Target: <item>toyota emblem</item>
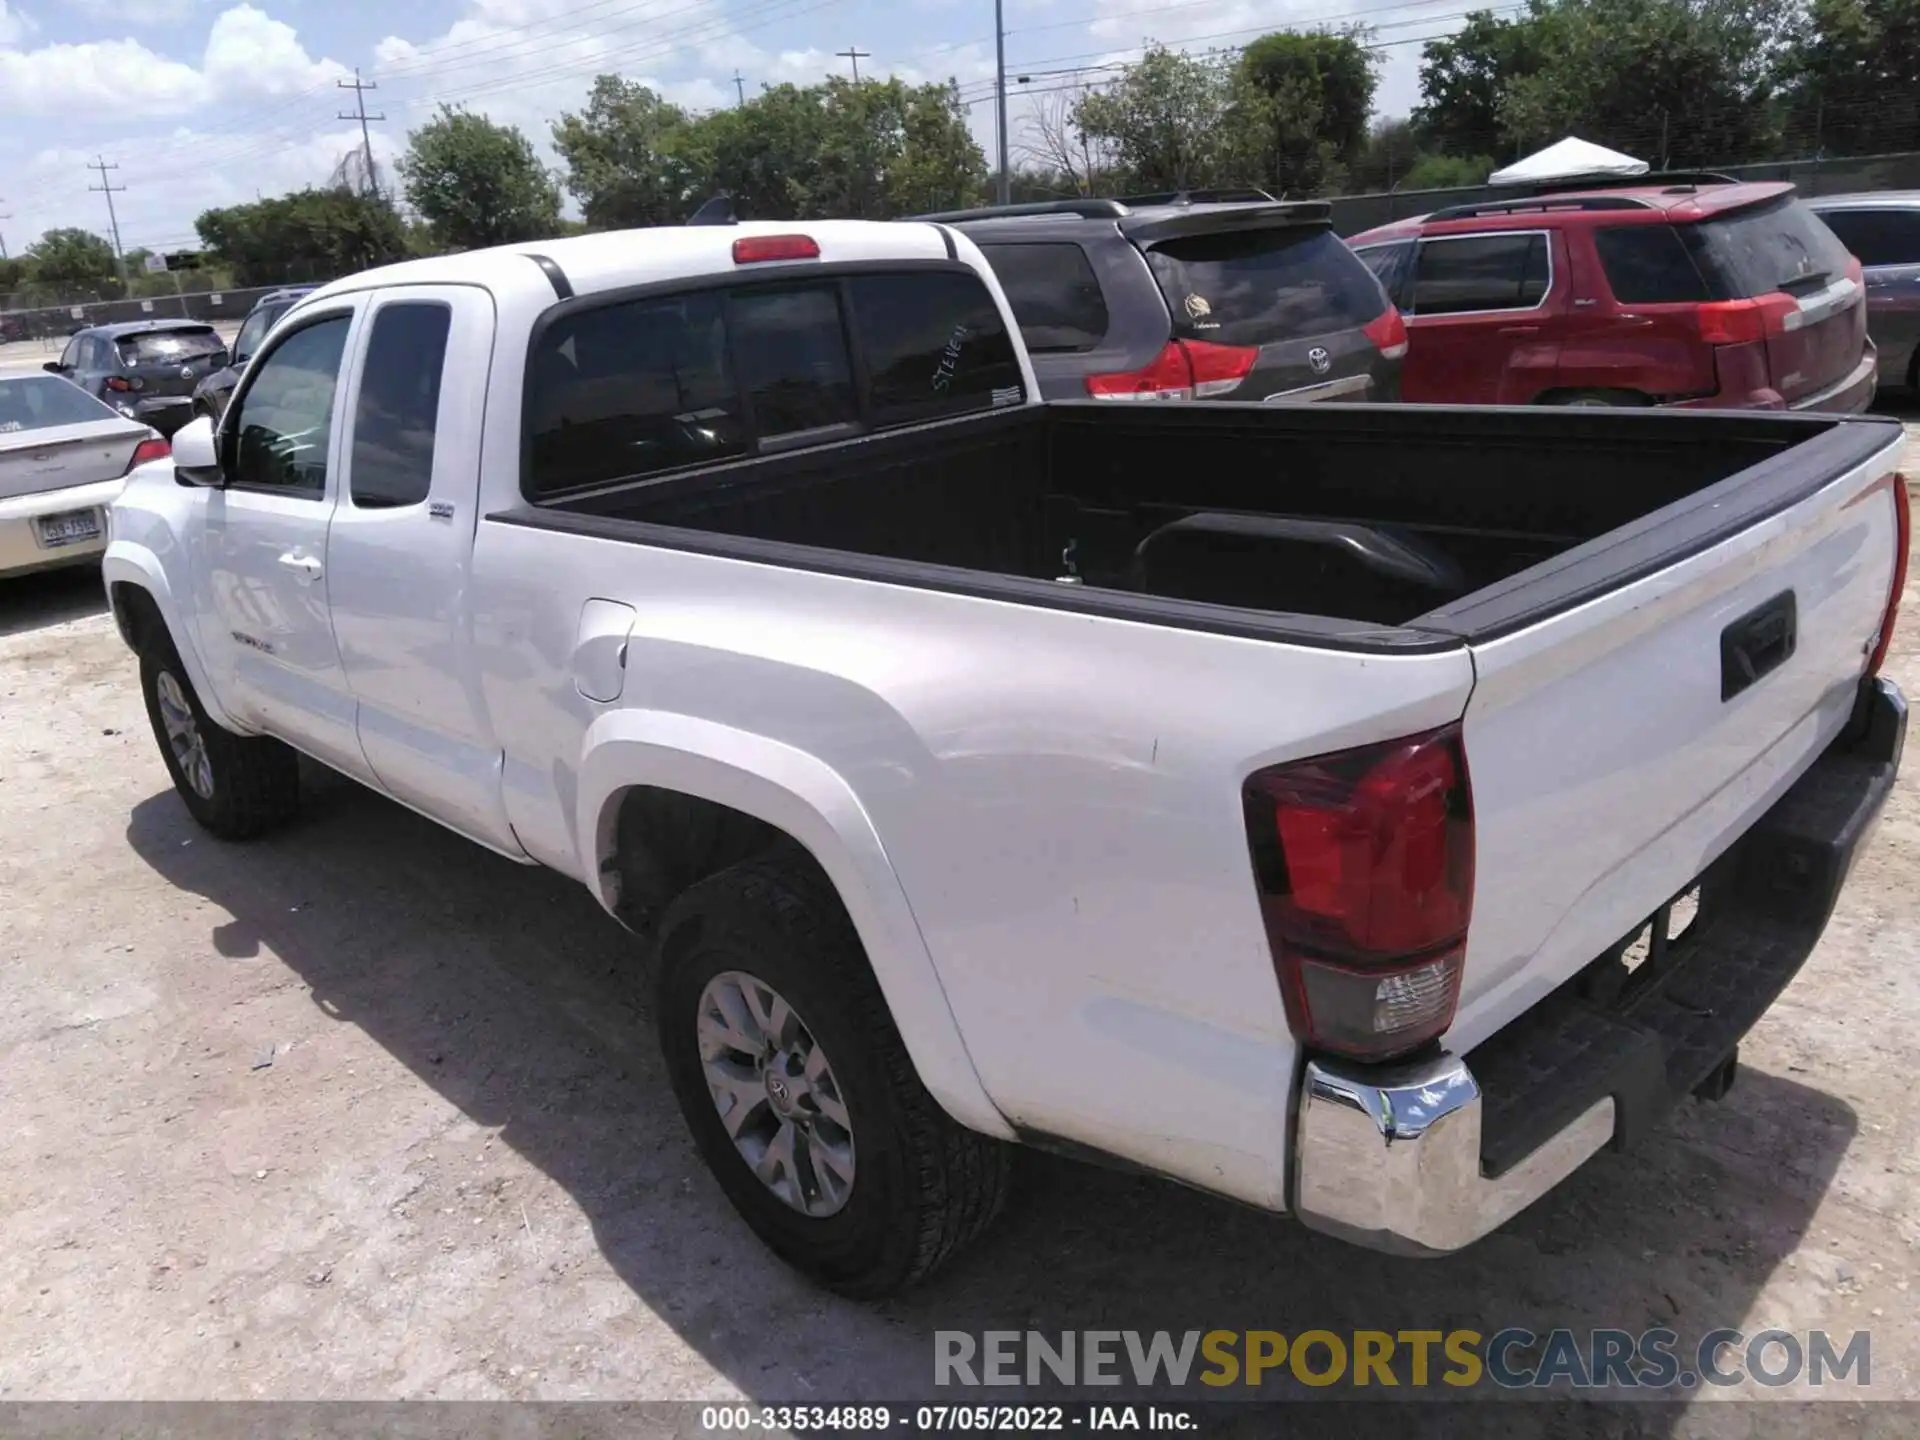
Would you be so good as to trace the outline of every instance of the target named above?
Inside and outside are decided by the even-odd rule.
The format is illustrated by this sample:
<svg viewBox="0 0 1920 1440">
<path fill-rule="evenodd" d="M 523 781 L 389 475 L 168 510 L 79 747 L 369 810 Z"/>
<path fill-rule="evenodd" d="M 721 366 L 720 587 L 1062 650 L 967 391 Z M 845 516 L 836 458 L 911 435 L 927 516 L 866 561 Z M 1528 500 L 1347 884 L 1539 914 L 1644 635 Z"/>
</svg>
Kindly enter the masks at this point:
<svg viewBox="0 0 1920 1440">
<path fill-rule="evenodd" d="M 1331 368 L 1331 357 L 1328 351 L 1323 347 L 1316 346 L 1309 350 L 1307 354 L 1308 363 L 1314 374 L 1325 375 Z"/>
</svg>

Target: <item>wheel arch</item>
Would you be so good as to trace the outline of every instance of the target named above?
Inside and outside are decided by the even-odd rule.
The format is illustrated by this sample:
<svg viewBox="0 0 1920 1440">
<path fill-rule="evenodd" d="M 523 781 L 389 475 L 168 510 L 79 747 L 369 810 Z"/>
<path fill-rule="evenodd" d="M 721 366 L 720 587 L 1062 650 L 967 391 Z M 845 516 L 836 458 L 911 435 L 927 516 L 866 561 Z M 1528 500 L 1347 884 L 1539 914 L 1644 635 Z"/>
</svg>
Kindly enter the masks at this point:
<svg viewBox="0 0 1920 1440">
<path fill-rule="evenodd" d="M 212 685 L 196 644 L 179 611 L 163 568 L 151 552 L 123 541 L 113 541 L 103 557 L 102 572 L 113 617 L 124 642 L 137 654 L 156 626 L 168 637 L 186 670 L 198 698 L 210 717 L 225 728 L 244 733 L 224 709 Z"/>
<path fill-rule="evenodd" d="M 1008 1140 L 1015 1134 L 982 1087 L 911 907 L 874 825 L 845 778 L 818 757 L 770 739 L 688 716 L 629 710 L 603 715 L 588 729 L 579 770 L 576 845 L 589 886 L 610 914 L 618 911 L 620 816 L 630 794 L 648 787 L 691 797 L 750 818 L 805 850 L 830 883 L 859 935 L 866 958 L 921 1081 L 950 1117 L 972 1129 Z"/>
</svg>

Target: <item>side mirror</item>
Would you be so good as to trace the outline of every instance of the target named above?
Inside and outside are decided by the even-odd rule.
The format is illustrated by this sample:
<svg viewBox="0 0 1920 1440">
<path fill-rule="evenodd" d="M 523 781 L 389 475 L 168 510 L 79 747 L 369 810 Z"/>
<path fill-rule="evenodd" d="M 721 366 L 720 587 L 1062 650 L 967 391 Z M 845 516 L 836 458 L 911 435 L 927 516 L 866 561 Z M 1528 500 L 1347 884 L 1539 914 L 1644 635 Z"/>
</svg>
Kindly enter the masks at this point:
<svg viewBox="0 0 1920 1440">
<path fill-rule="evenodd" d="M 225 480 L 220 464 L 213 420 L 205 416 L 198 416 L 177 432 L 172 439 L 172 456 L 177 481 L 184 485 L 214 488 L 224 487 Z"/>
<path fill-rule="evenodd" d="M 59 374 L 64 374 L 64 366 L 58 361 L 48 361 L 43 363 L 42 369 L 48 373 Z"/>
</svg>

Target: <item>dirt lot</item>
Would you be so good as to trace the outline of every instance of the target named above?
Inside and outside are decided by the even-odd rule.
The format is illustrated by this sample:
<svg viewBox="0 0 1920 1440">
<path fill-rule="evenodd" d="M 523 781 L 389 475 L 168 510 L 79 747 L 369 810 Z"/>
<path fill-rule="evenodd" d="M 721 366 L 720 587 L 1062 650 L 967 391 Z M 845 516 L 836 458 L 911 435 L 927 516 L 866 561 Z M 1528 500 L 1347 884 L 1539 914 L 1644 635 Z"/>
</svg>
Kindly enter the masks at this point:
<svg viewBox="0 0 1920 1440">
<path fill-rule="evenodd" d="M 1920 1401 L 1920 1332 L 1910 1287 L 1920 1279 L 1920 1093 L 1911 1082 L 1920 1012 L 1920 786 L 1904 781 L 1815 958 L 1746 1045 L 1742 1081 L 1720 1105 L 1692 1103 L 1643 1152 L 1600 1157 L 1544 1203 L 1467 1253 L 1427 1264 L 1395 1261 L 1317 1240 L 1295 1226 L 1176 1188 L 1035 1156 L 1011 1214 L 950 1276 L 903 1301 L 867 1308 L 822 1297 L 769 1258 L 728 1210 L 686 1143 L 632 979 L 632 946 L 578 887 L 488 855 L 354 786 L 320 777 L 303 823 L 266 843 L 230 849 L 199 835 L 168 786 L 139 702 L 135 671 L 85 575 L 0 585 L 0 954 L 8 1003 L 0 1022 L 0 1398 L 666 1398 L 739 1396 L 806 1403 L 928 1395 L 934 1329 L 1580 1327 L 1872 1330 L 1873 1393 Z M 1890 671 L 1920 694 L 1920 596 L 1912 591 Z M 1817 1410 L 1805 1433 L 1859 1433 L 1857 1412 Z"/>
</svg>

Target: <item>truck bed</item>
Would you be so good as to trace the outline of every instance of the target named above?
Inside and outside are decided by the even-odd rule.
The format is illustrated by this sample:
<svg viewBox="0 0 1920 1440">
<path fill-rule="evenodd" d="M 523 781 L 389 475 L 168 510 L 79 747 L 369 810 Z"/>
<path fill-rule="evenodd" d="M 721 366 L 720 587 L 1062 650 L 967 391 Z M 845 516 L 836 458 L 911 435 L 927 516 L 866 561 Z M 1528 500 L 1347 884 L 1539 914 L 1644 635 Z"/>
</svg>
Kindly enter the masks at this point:
<svg viewBox="0 0 1920 1440">
<path fill-rule="evenodd" d="M 1024 407 L 605 488 L 544 503 L 537 521 L 653 543 L 1204 628 L 1292 633 L 1392 648 L 1507 629 L 1677 559 L 1790 504 L 1887 443 L 1885 426 L 1818 416 L 1646 412 L 1238 405 L 1117 407 L 1088 402 Z"/>
</svg>

